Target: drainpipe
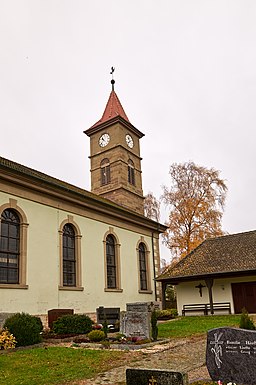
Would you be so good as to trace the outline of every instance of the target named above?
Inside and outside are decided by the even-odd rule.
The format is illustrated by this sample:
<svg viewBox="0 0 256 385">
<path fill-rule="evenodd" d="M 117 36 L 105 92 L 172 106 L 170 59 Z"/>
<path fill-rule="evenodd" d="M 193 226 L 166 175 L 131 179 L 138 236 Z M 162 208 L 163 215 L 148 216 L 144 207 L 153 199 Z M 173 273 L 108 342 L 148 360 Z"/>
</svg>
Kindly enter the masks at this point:
<svg viewBox="0 0 256 385">
<path fill-rule="evenodd" d="M 157 300 L 157 293 L 156 278 L 155 261 L 154 244 L 154 239 L 153 235 L 154 233 L 152 232 L 151 240 L 152 242 L 152 250 L 153 266 L 154 282 L 155 299 L 156 302 Z"/>
</svg>

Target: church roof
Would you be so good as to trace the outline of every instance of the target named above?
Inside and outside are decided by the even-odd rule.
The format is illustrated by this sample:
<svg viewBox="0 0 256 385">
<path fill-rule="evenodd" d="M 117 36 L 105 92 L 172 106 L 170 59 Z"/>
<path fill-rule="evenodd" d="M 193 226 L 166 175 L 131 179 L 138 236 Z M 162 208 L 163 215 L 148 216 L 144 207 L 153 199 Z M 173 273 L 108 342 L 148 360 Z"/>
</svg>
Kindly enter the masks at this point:
<svg viewBox="0 0 256 385">
<path fill-rule="evenodd" d="M 51 195 L 56 197 L 62 201 L 75 202 L 76 206 L 81 206 L 85 210 L 101 213 L 101 215 L 110 215 L 114 218 L 119 219 L 124 223 L 129 223 L 137 224 L 153 231 L 160 233 L 166 230 L 166 226 L 160 224 L 140 214 L 134 212 L 119 205 L 114 202 L 83 189 L 43 173 L 7 159 L 0 157 L 0 181 L 6 181 L 7 183 L 16 184 L 30 191 Z"/>
<path fill-rule="evenodd" d="M 121 122 L 125 127 L 129 129 L 133 132 L 140 138 L 144 136 L 144 134 L 131 124 L 114 89 L 112 89 L 104 111 L 101 119 L 88 129 L 83 132 L 89 136 L 102 129 L 116 123 L 117 122 Z"/>
<path fill-rule="evenodd" d="M 125 112 L 117 95 L 115 91 L 113 90 L 112 90 L 109 97 L 108 101 L 101 119 L 91 127 L 95 127 L 109 120 L 118 116 L 122 117 L 124 119 L 128 122 L 129 122 L 129 120 Z"/>
<path fill-rule="evenodd" d="M 173 283 L 181 281 L 196 279 L 200 277 L 213 276 L 228 276 L 242 274 L 248 274 L 256 270 L 256 230 L 247 232 L 229 235 L 207 239 L 180 261 L 174 265 L 167 268 L 157 279 L 161 281 L 172 281 Z"/>
</svg>

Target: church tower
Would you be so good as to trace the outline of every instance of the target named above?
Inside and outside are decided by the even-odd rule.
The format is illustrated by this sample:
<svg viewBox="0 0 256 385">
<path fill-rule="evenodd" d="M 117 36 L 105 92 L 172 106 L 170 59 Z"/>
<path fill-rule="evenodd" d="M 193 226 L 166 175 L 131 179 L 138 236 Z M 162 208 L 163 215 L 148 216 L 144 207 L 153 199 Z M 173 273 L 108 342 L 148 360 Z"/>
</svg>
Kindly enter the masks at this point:
<svg viewBox="0 0 256 385">
<path fill-rule="evenodd" d="M 136 212 L 140 214 L 144 214 L 143 202 L 144 202 L 142 187 L 140 144 L 139 140 L 145 135 L 131 124 L 124 110 L 114 89 L 115 80 L 111 79 L 112 89 L 101 119 L 83 133 L 90 137 L 91 186 L 91 191 L 96 194 L 111 200 L 118 204 Z"/>
</svg>

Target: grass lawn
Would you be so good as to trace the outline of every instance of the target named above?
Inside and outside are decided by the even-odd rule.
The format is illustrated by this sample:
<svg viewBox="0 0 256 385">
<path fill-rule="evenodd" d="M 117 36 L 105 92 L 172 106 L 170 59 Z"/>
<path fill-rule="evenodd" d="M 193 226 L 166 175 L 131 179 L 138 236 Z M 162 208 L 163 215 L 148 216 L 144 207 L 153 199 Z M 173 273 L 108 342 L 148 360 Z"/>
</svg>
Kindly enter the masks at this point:
<svg viewBox="0 0 256 385">
<path fill-rule="evenodd" d="M 228 326 L 238 326 L 240 321 L 241 315 L 223 315 L 219 316 L 213 315 L 215 316 L 187 316 L 183 317 L 164 323 L 160 323 L 158 326 L 158 338 L 168 338 L 172 337 L 174 338 L 185 337 L 189 337 L 193 335 L 196 335 L 205 333 L 209 330 L 217 327 Z"/>
<path fill-rule="evenodd" d="M 98 374 L 118 366 L 127 364 L 132 357 L 128 352 L 119 351 L 76 349 L 65 347 L 50 347 L 46 348 L 34 348 L 14 351 L 4 354 L 0 354 L 0 385 L 61 385 L 72 383 L 83 379 L 92 378 Z M 225 316 L 188 316 L 158 324 L 159 332 L 159 338 L 170 338 L 189 337 L 195 335 L 206 333 L 209 329 L 222 326 L 238 326 L 240 319 L 240 315 L 229 315 Z"/>
<path fill-rule="evenodd" d="M 51 347 L 47 348 L 36 348 L 17 351 L 6 354 L 0 354 L 0 385 L 39 385 L 64 384 L 76 380 L 84 379 L 93 377 L 98 373 L 106 371 L 125 362 L 126 352 L 118 352 L 102 350 L 102 351 L 97 350 L 77 349 L 62 347 Z"/>
</svg>

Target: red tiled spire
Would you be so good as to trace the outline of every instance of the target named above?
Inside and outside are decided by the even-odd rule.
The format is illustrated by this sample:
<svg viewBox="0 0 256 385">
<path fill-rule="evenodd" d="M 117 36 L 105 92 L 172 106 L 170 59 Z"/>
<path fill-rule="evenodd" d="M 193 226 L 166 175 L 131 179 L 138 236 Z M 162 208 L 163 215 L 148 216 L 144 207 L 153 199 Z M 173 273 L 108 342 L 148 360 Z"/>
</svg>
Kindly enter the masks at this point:
<svg viewBox="0 0 256 385">
<path fill-rule="evenodd" d="M 126 120 L 128 122 L 130 121 L 129 120 L 125 112 L 117 95 L 114 90 L 112 90 L 109 97 L 108 101 L 101 119 L 97 122 L 90 128 L 95 127 L 115 117 L 119 116 Z"/>
</svg>

